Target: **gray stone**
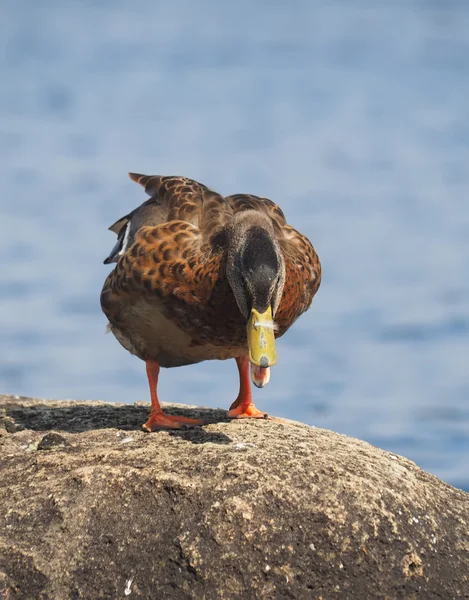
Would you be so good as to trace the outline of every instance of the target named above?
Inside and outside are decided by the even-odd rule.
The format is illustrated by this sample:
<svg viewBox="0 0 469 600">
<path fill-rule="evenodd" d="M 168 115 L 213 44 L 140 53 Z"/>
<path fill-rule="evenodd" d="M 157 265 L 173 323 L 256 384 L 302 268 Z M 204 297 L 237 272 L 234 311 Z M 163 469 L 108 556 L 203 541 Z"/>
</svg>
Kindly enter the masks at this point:
<svg viewBox="0 0 469 600">
<path fill-rule="evenodd" d="M 345 436 L 293 422 L 244 420 L 228 422 L 225 411 L 168 405 L 165 410 L 212 421 L 201 429 L 146 434 L 139 427 L 147 419 L 148 405 L 121 405 L 98 402 L 55 402 L 0 396 L 0 410 L 23 429 L 0 436 L 0 597 L 46 599 L 113 599 L 120 598 L 177 599 L 319 599 L 469 598 L 469 495 L 444 483 L 406 459 Z M 59 435 L 68 442 L 49 451 L 32 451 L 49 432 Z"/>
</svg>

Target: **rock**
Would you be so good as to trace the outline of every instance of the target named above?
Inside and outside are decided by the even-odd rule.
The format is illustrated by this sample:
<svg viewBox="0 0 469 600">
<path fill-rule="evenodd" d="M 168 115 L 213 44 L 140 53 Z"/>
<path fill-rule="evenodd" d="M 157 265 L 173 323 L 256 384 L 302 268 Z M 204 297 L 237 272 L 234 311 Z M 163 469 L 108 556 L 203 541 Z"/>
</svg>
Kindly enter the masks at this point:
<svg viewBox="0 0 469 600">
<path fill-rule="evenodd" d="M 37 446 L 37 450 L 50 450 L 57 447 L 67 445 L 68 443 L 66 439 L 63 436 L 53 432 L 52 432 L 45 435 L 40 441 Z"/>
<path fill-rule="evenodd" d="M 258 420 L 226 421 L 226 411 L 166 406 L 167 410 L 214 421 L 201 429 L 148 434 L 139 430 L 148 413 L 148 405 L 117 405 L 98 402 L 52 402 L 0 396 L 0 410 L 26 429 L 0 436 L 0 597 L 46 599 L 114 599 L 118 598 L 173 599 L 327 599 L 463 598 L 469 596 L 469 495 L 420 470 L 413 462 L 354 439 L 297 423 Z M 45 435 L 59 434 L 68 444 L 41 451 L 32 450 Z"/>
<path fill-rule="evenodd" d="M 5 415 L 0 416 L 0 429 L 4 430 L 8 433 L 14 433 L 23 430 L 24 426 L 15 422 L 12 418 Z"/>
</svg>

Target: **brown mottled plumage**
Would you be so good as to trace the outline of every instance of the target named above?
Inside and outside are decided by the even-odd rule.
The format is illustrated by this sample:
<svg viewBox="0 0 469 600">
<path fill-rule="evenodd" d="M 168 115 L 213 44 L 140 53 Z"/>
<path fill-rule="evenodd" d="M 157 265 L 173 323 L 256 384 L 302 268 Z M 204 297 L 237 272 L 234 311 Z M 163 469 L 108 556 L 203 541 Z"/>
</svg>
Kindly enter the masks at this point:
<svg viewBox="0 0 469 600">
<path fill-rule="evenodd" d="M 117 265 L 107 278 L 101 294 L 101 305 L 110 323 L 110 329 L 125 348 L 146 362 L 152 391 L 152 413 L 145 428 L 151 430 L 161 427 L 179 427 L 181 419 L 168 421 L 159 406 L 156 394 L 156 384 L 159 366 L 174 367 L 212 359 L 237 358 L 241 377 L 241 392 L 231 409 L 243 404 L 243 410 L 230 416 L 265 416 L 251 405 L 249 382 L 246 378 L 248 349 L 247 323 L 249 310 L 266 303 L 273 306 L 275 321 L 275 338 L 283 335 L 296 319 L 309 307 L 320 284 L 321 270 L 319 258 L 307 238 L 287 224 L 282 210 L 270 200 L 249 195 L 236 194 L 225 198 L 201 184 L 183 177 L 165 177 L 130 174 L 131 179 L 141 184 L 152 198 L 109 228 L 118 235 L 118 243 L 105 263 L 116 261 Z M 268 369 L 257 367 L 256 379 L 266 377 Z"/>
</svg>

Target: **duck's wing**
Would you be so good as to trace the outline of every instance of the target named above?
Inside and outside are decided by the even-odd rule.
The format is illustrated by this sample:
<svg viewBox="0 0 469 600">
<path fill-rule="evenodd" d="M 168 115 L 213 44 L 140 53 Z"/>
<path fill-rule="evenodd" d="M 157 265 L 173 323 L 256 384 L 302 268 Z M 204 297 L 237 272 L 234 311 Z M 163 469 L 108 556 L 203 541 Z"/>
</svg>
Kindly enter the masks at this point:
<svg viewBox="0 0 469 600">
<path fill-rule="evenodd" d="M 286 223 L 282 228 L 282 234 L 279 238 L 279 242 L 283 251 L 286 271 L 285 284 L 281 301 L 275 319 L 280 328 L 286 325 L 290 326 L 298 317 L 308 309 L 321 283 L 322 271 L 320 260 L 313 246 L 307 237 Z"/>
<path fill-rule="evenodd" d="M 129 173 L 131 179 L 143 186 L 150 199 L 128 214 L 116 221 L 109 229 L 118 235 L 116 244 L 104 262 L 106 264 L 117 261 L 135 242 L 137 232 L 143 227 L 154 227 L 171 221 L 178 220 L 189 223 L 200 229 L 204 238 L 210 239 L 213 233 L 217 233 L 222 228 L 229 218 L 232 212 L 224 198 L 197 181 L 178 176 L 152 176 Z"/>
<path fill-rule="evenodd" d="M 130 228 L 127 244 L 123 246 L 115 267 L 106 280 L 101 297 L 103 310 L 113 325 L 118 325 L 121 318 L 125 317 L 127 307 L 143 299 L 152 302 L 156 301 L 165 308 L 166 314 L 197 339 L 204 337 L 204 328 L 223 329 L 214 317 L 229 309 L 232 303 L 236 309 L 235 301 L 229 298 L 229 287 L 225 280 L 225 271 L 220 267 L 224 254 L 224 231 L 226 225 L 232 217 L 233 211 L 224 198 L 201 184 L 185 178 L 135 175 L 133 179 L 144 185 L 147 192 L 152 194 L 151 199 L 128 216 L 120 220 L 114 229 L 120 234 L 125 226 Z M 213 337 L 213 332 L 206 331 Z"/>
</svg>

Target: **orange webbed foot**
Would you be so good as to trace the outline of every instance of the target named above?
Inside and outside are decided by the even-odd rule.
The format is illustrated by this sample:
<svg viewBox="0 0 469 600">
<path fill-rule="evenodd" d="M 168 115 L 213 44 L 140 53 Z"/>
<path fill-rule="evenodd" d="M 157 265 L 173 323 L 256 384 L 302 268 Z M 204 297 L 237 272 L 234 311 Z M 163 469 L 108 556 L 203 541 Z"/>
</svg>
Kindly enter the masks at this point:
<svg viewBox="0 0 469 600">
<path fill-rule="evenodd" d="M 146 423 L 142 425 L 143 430 L 150 432 L 159 430 L 176 429 L 199 426 L 205 423 L 201 420 L 193 419 L 177 415 L 168 415 L 162 411 L 154 414 L 150 414 L 150 417 Z"/>
<path fill-rule="evenodd" d="M 271 420 L 267 413 L 260 411 L 256 408 L 254 404 L 243 405 L 242 403 L 235 403 L 231 406 L 236 405 L 235 407 L 230 409 L 228 413 L 228 418 L 235 419 L 249 418 L 262 419 L 266 419 Z"/>
<path fill-rule="evenodd" d="M 252 398 L 250 386 L 249 373 L 249 361 L 247 357 L 238 357 L 236 360 L 239 372 L 240 380 L 240 388 L 238 396 L 232 404 L 228 413 L 228 418 L 235 419 L 249 418 L 262 419 L 270 419 L 267 413 L 259 411 L 252 402 Z M 269 372 L 265 368 L 264 371 Z"/>
</svg>

